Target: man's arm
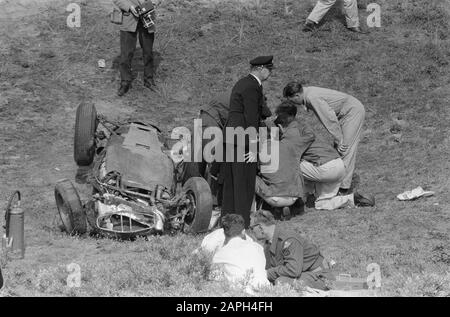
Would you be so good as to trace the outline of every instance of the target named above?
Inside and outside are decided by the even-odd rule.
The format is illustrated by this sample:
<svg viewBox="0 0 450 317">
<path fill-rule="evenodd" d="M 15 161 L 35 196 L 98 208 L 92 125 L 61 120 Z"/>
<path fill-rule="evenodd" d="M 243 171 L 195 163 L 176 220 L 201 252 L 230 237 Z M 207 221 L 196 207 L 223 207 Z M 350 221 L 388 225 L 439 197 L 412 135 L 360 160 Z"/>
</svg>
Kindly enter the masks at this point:
<svg viewBox="0 0 450 317">
<path fill-rule="evenodd" d="M 258 102 L 260 95 L 254 85 L 248 85 L 242 93 L 243 107 L 244 117 L 248 128 L 249 127 L 253 127 L 257 130 L 259 126 L 258 109 Z"/>
<path fill-rule="evenodd" d="M 296 239 L 290 238 L 292 239 L 286 239 L 283 243 L 283 248 L 282 252 L 283 256 L 283 262 L 281 265 L 271 268 L 267 269 L 267 277 L 269 281 L 273 282 L 279 277 L 286 277 L 295 279 L 300 277 L 303 267 L 303 247 L 300 242 Z"/>
<path fill-rule="evenodd" d="M 130 7 L 134 5 L 131 1 L 127 0 L 112 0 L 114 4 L 118 7 L 123 11 L 128 12 L 130 11 Z"/>
<path fill-rule="evenodd" d="M 323 98 L 319 97 L 313 97 L 309 99 L 314 111 L 322 123 L 338 144 L 342 144 L 343 138 L 342 129 L 340 125 L 337 117 L 334 111 Z"/>
<path fill-rule="evenodd" d="M 270 109 L 267 105 L 267 98 L 268 97 L 264 96 L 262 108 L 261 119 L 264 120 L 272 116 L 272 113 Z"/>
</svg>

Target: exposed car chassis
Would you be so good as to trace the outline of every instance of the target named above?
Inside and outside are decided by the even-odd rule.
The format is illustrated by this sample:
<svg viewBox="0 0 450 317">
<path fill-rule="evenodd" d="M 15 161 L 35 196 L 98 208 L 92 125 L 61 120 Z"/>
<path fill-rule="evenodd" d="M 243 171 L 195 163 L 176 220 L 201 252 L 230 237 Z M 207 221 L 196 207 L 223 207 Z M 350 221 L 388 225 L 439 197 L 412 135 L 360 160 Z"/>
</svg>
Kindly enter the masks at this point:
<svg viewBox="0 0 450 317">
<path fill-rule="evenodd" d="M 210 188 L 206 180 L 200 177 L 191 177 L 185 180 L 185 166 L 183 162 L 176 163 L 168 143 L 176 141 L 164 137 L 159 128 L 152 124 L 130 120 L 123 122 L 112 122 L 97 113 L 94 106 L 89 104 L 81 104 L 78 108 L 75 128 L 74 153 L 76 163 L 81 167 L 89 169 L 88 184 L 92 185 L 93 191 L 89 199 L 82 204 L 74 184 L 66 179 L 59 181 L 55 188 L 55 199 L 65 232 L 73 234 L 93 233 L 124 239 L 158 233 L 171 233 L 182 232 L 197 233 L 207 231 L 210 225 L 212 209 L 212 197 Z"/>
</svg>

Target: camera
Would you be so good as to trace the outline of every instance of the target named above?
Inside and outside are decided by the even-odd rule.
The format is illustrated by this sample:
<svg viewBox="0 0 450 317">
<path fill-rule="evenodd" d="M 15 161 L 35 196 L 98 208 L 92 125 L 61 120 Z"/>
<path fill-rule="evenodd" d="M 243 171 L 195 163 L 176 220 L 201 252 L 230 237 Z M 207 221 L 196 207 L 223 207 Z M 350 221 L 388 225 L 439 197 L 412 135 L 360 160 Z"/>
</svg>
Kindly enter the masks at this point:
<svg viewBox="0 0 450 317">
<path fill-rule="evenodd" d="M 154 25 L 155 24 L 151 16 L 154 12 L 155 10 L 153 2 L 149 0 L 136 7 L 136 10 L 143 24 L 144 28 L 148 28 Z"/>
</svg>

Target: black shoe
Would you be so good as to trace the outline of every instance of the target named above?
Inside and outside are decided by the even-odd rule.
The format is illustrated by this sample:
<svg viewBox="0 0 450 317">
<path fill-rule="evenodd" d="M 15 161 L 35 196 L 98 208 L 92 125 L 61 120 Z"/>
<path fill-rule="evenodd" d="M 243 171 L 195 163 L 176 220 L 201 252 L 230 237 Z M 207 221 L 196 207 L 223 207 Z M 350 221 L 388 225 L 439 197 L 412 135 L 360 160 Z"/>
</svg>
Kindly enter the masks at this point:
<svg viewBox="0 0 450 317">
<path fill-rule="evenodd" d="M 145 80 L 144 82 L 144 86 L 149 89 L 153 91 L 155 91 L 156 84 L 155 83 L 153 79 L 148 79 L 150 80 Z"/>
<path fill-rule="evenodd" d="M 128 92 L 131 87 L 131 84 L 128 84 L 122 83 L 118 91 L 118 96 L 122 96 Z"/>
<path fill-rule="evenodd" d="M 354 202 L 356 206 L 361 207 L 371 207 L 375 206 L 375 199 L 373 195 L 369 195 L 369 194 L 363 196 L 362 194 L 355 192 L 354 193 Z"/>
<path fill-rule="evenodd" d="M 308 20 L 305 24 L 302 31 L 305 32 L 311 32 L 317 29 L 318 27 L 318 25 L 317 24 L 313 22 Z"/>
<path fill-rule="evenodd" d="M 363 31 L 360 27 L 348 27 L 347 29 L 352 32 L 363 34 L 367 34 L 368 33 L 367 31 Z"/>
<path fill-rule="evenodd" d="M 300 215 L 304 214 L 305 210 L 305 208 L 304 210 L 305 205 L 302 199 L 300 198 L 291 206 L 290 207 L 291 215 L 294 216 Z"/>
<path fill-rule="evenodd" d="M 307 194 L 306 201 L 305 205 L 307 206 L 305 207 L 311 208 L 315 208 L 315 203 L 316 199 L 315 195 L 310 193 L 311 194 Z"/>
</svg>

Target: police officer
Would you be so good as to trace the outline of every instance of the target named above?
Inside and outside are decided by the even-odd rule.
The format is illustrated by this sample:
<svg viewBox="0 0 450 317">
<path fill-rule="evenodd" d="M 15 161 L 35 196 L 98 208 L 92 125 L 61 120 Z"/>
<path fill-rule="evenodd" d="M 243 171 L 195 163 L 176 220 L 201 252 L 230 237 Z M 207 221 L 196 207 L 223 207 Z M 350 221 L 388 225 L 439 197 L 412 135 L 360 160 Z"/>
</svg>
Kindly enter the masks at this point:
<svg viewBox="0 0 450 317">
<path fill-rule="evenodd" d="M 261 210 L 252 215 L 252 222 L 250 227 L 258 240 L 265 240 L 266 271 L 269 281 L 273 283 L 286 283 L 290 284 L 297 279 L 302 280 L 307 286 L 322 290 L 330 290 L 331 282 L 336 279 L 330 269 L 328 262 L 321 254 L 317 246 L 316 246 L 295 232 L 290 230 L 284 229 L 277 225 L 273 215 L 269 211 Z"/>
<path fill-rule="evenodd" d="M 271 74 L 273 66 L 273 56 L 260 56 L 250 61 L 250 74 L 240 79 L 235 85 L 232 90 L 230 98 L 230 108 L 227 122 L 225 126 L 225 134 L 224 138 L 225 144 L 226 161 L 221 167 L 221 172 L 224 178 L 223 193 L 222 215 L 229 213 L 236 213 L 242 215 L 245 221 L 245 227 L 248 228 L 250 221 L 250 211 L 255 193 L 255 187 L 257 167 L 257 149 L 254 148 L 257 143 L 257 135 L 249 136 L 245 136 L 245 144 L 239 144 L 239 140 L 235 138 L 231 140 L 227 138 L 227 128 L 240 128 L 252 130 L 253 128 L 256 135 L 260 124 L 264 100 L 262 82 L 268 79 Z M 253 151 L 249 150 L 253 147 Z"/>
<path fill-rule="evenodd" d="M 155 83 L 153 78 L 154 74 L 153 46 L 155 35 L 155 25 L 145 28 L 136 9 L 136 7 L 140 5 L 143 0 L 113 0 L 114 4 L 121 9 L 123 17 L 122 24 L 120 30 L 120 45 L 121 49 L 120 64 L 121 83 L 118 92 L 119 97 L 125 95 L 131 87 L 132 77 L 131 68 L 131 64 L 136 46 L 137 37 L 139 34 L 139 42 L 143 52 L 144 74 L 144 86 L 152 90 L 154 89 Z M 155 17 L 154 12 L 151 16 L 154 21 Z"/>
<path fill-rule="evenodd" d="M 228 120 L 228 116 L 230 109 L 230 105 L 231 89 L 215 96 L 209 103 L 209 104 L 201 109 L 199 115 L 199 119 L 201 119 L 202 127 L 201 135 L 203 135 L 203 130 L 209 127 L 217 127 L 223 130 Z M 264 96 L 263 106 L 262 107 L 261 120 L 265 120 L 272 115 L 271 111 L 267 105 L 267 98 Z M 200 173 L 203 177 L 206 165 L 203 161 L 200 168 Z M 203 139 L 202 146 L 201 150 L 203 151 L 205 145 L 209 143 L 211 139 Z M 213 169 L 217 168 L 216 164 Z"/>
</svg>

